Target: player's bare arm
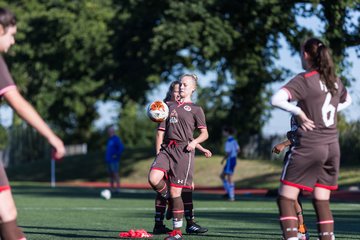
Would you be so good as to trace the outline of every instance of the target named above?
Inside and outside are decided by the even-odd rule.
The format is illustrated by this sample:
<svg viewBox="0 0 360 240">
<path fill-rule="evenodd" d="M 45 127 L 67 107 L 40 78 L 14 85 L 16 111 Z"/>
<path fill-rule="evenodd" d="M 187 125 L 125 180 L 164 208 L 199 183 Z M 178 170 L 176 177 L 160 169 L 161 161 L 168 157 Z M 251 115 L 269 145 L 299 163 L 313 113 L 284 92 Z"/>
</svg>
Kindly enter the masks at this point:
<svg viewBox="0 0 360 240">
<path fill-rule="evenodd" d="M 208 132 L 206 128 L 202 129 L 200 129 L 200 135 L 195 139 L 189 143 L 186 149 L 189 151 L 194 151 L 196 147 L 196 145 L 201 143 L 208 139 Z"/>
<path fill-rule="evenodd" d="M 272 150 L 272 152 L 278 154 L 283 151 L 286 147 L 290 146 L 291 144 L 290 139 L 289 141 L 288 139 L 284 141 L 275 145 Z"/>
<path fill-rule="evenodd" d="M 160 130 L 158 130 L 156 136 L 156 144 L 155 149 L 156 147 L 156 154 L 159 154 L 161 147 L 162 141 L 163 143 L 164 135 L 164 131 Z"/>
<path fill-rule="evenodd" d="M 210 150 L 203 147 L 199 144 L 197 144 L 196 147 L 197 149 L 204 153 L 204 154 L 206 158 L 210 158 L 212 156 L 212 152 Z"/>
</svg>

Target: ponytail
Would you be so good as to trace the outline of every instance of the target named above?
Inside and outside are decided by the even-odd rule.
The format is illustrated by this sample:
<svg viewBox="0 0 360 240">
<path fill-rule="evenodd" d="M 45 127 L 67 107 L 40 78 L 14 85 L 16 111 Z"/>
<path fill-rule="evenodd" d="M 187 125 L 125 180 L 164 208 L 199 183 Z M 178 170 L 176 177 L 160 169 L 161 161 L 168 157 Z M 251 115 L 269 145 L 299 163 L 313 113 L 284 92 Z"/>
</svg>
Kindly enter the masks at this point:
<svg viewBox="0 0 360 240">
<path fill-rule="evenodd" d="M 310 58 L 310 67 L 318 71 L 320 75 L 320 79 L 324 82 L 329 92 L 333 95 L 335 95 L 338 89 L 336 84 L 337 78 L 335 72 L 335 67 L 330 53 L 330 49 L 322 42 L 318 39 L 312 38 L 305 42 L 304 47 L 304 51 L 309 54 Z"/>
</svg>

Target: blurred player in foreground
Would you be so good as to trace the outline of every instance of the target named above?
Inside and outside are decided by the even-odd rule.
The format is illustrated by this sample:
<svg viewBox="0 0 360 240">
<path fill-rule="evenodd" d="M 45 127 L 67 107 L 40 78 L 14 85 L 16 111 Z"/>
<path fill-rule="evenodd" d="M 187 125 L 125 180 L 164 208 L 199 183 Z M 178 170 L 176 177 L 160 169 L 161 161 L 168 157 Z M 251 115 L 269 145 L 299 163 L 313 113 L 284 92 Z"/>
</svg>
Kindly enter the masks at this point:
<svg viewBox="0 0 360 240">
<path fill-rule="evenodd" d="M 46 138 L 55 151 L 53 156 L 55 159 L 59 159 L 63 157 L 65 153 L 64 145 L 61 139 L 57 137 L 27 100 L 25 100 L 18 90 L 10 74 L 7 66 L 2 56 L 0 56 L 0 94 L 18 115 L 34 128 L 42 135 Z M 2 163 L 0 161 L 0 238 L 3 240 L 26 240 L 25 236 L 22 231 L 17 225 L 17 212 L 12 195 L 10 186 Z M 17 31 L 15 16 L 8 10 L 0 7 L 0 52 L 7 52 L 10 47 L 15 43 L 15 35 Z"/>
<path fill-rule="evenodd" d="M 330 207 L 330 192 L 338 188 L 337 182 L 340 162 L 340 153 L 337 126 L 337 111 L 351 104 L 351 99 L 346 89 L 335 73 L 335 68 L 329 49 L 323 42 L 316 38 L 310 38 L 301 47 L 301 58 L 303 66 L 306 72 L 299 74 L 292 79 L 272 97 L 272 105 L 278 107 L 295 115 L 299 127 L 296 133 L 299 143 L 291 152 L 290 160 L 284 167 L 277 201 L 280 215 L 280 222 L 284 240 L 297 240 L 298 222 L 294 205 L 301 190 L 313 192 L 313 205 L 316 212 L 319 240 L 334 240 L 334 219 Z M 297 106 L 293 105 L 288 101 L 297 101 Z"/>
</svg>

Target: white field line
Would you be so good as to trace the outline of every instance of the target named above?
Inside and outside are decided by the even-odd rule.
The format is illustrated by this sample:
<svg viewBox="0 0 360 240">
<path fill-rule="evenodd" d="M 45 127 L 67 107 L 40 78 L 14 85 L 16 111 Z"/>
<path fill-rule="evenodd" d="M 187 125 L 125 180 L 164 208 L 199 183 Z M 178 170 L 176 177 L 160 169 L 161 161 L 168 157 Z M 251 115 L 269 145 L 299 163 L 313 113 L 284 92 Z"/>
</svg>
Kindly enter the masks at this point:
<svg viewBox="0 0 360 240">
<path fill-rule="evenodd" d="M 133 211 L 147 211 L 151 212 L 154 211 L 154 208 L 123 208 L 115 207 L 117 208 L 94 207 L 40 207 L 18 207 L 19 210 L 40 211 L 38 210 L 45 211 L 126 211 L 124 212 Z M 240 212 L 265 212 L 263 211 L 271 212 L 279 210 L 275 207 L 265 208 L 233 208 L 221 207 L 203 208 L 195 208 L 195 211 L 208 212 L 226 211 L 233 212 L 231 211 Z M 332 210 L 349 210 L 350 208 L 353 210 L 360 209 L 360 204 L 350 204 L 340 207 L 333 207 Z"/>
<path fill-rule="evenodd" d="M 154 208 L 118 208 L 120 207 L 114 208 L 92 207 L 53 207 L 55 208 L 49 207 L 16 207 L 20 210 L 32 210 L 36 211 L 40 210 L 45 211 L 154 211 Z M 215 207 L 213 208 L 196 208 L 195 211 L 211 212 L 218 211 L 240 211 L 238 212 L 247 211 L 274 211 L 278 209 L 274 208 L 233 208 L 219 207 Z"/>
</svg>

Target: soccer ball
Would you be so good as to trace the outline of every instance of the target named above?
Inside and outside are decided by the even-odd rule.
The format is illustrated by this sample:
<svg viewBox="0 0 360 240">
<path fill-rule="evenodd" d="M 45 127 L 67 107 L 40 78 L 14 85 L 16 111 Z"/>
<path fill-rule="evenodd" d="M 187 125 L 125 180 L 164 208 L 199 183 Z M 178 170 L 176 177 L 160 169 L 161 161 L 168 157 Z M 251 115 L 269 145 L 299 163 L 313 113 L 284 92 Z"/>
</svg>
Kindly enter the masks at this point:
<svg viewBox="0 0 360 240">
<path fill-rule="evenodd" d="M 101 191 L 100 196 L 105 199 L 108 200 L 111 198 L 111 191 L 107 189 L 105 189 Z"/>
<path fill-rule="evenodd" d="M 150 119 L 151 120 L 155 122 L 162 122 L 166 120 L 169 114 L 169 109 L 167 105 L 167 104 L 160 100 L 158 100 L 149 104 L 147 108 L 147 114 Z"/>
</svg>

